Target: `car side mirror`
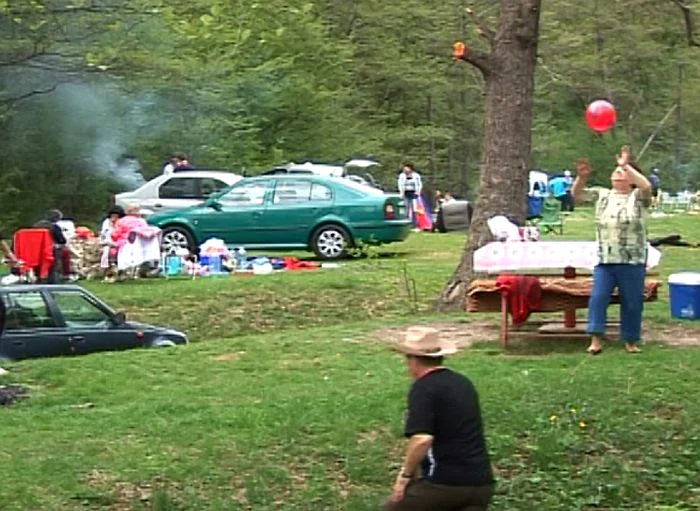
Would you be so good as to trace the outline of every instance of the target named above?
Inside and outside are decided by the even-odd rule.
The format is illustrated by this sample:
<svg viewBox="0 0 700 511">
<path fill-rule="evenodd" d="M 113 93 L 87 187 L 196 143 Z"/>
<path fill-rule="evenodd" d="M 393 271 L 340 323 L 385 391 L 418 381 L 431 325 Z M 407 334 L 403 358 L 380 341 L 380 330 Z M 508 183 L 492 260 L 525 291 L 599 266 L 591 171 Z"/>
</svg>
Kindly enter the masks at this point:
<svg viewBox="0 0 700 511">
<path fill-rule="evenodd" d="M 207 206 L 210 207 L 216 211 L 222 211 L 222 207 L 221 203 L 216 200 L 210 200 L 207 202 Z"/>
<path fill-rule="evenodd" d="M 113 320 L 112 320 L 115 326 L 119 326 L 123 325 L 126 321 L 126 314 L 123 312 L 118 312 L 114 315 Z"/>
</svg>

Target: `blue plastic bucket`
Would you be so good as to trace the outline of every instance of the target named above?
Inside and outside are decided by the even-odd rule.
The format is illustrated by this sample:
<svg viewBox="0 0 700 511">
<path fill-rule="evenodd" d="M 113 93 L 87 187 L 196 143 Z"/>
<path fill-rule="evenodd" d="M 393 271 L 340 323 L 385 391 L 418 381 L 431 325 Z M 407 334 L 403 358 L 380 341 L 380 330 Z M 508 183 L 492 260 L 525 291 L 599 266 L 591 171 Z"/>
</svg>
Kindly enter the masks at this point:
<svg viewBox="0 0 700 511">
<path fill-rule="evenodd" d="M 671 316 L 679 319 L 696 320 L 700 319 L 700 273 L 695 273 L 687 272 L 685 273 L 679 273 L 670 275 L 668 280 L 669 288 Z"/>
</svg>

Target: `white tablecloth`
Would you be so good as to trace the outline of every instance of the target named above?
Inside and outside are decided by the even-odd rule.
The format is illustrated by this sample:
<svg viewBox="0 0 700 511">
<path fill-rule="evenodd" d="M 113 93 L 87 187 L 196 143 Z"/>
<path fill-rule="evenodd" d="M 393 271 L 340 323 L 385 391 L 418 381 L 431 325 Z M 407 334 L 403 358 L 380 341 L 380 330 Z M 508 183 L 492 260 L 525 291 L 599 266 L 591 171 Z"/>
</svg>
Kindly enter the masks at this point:
<svg viewBox="0 0 700 511">
<path fill-rule="evenodd" d="M 503 271 L 554 269 L 563 269 L 567 267 L 572 267 L 578 269 L 593 269 L 598 262 L 597 243 L 593 241 L 550 241 L 528 242 L 510 241 L 512 242 L 492 242 L 474 252 L 474 271 L 492 273 Z M 655 247 L 648 246 L 647 268 L 658 266 L 662 254 Z"/>
</svg>

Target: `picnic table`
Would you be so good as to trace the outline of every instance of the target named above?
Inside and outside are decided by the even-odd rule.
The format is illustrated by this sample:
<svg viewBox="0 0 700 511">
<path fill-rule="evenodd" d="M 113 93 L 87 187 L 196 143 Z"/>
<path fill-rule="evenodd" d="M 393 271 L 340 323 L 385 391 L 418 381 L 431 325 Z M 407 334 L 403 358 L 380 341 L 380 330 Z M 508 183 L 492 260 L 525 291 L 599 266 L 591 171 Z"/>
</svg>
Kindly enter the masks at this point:
<svg viewBox="0 0 700 511">
<path fill-rule="evenodd" d="M 578 275 L 577 270 L 591 271 L 598 262 L 597 242 L 581 241 L 553 241 L 525 242 L 491 242 L 474 253 L 474 271 L 485 275 L 472 281 L 468 291 L 466 307 L 468 312 L 501 312 L 500 342 L 503 348 L 507 347 L 508 339 L 516 336 L 523 339 L 560 338 L 581 338 L 586 336 L 585 325 L 577 325 L 576 311 L 580 309 L 586 309 L 592 288 L 592 277 L 588 275 Z M 493 274 L 506 274 L 538 277 L 541 289 L 540 307 L 535 312 L 563 312 L 563 324 L 550 321 L 528 321 L 525 325 L 514 327 L 509 321 L 509 303 L 507 294 L 500 289 Z M 661 255 L 656 248 L 648 246 L 647 276 L 644 295 L 645 301 L 656 301 L 659 282 L 652 269 L 658 266 Z M 612 298 L 611 303 L 620 303 L 617 293 Z M 618 322 L 608 322 L 611 330 Z"/>
</svg>

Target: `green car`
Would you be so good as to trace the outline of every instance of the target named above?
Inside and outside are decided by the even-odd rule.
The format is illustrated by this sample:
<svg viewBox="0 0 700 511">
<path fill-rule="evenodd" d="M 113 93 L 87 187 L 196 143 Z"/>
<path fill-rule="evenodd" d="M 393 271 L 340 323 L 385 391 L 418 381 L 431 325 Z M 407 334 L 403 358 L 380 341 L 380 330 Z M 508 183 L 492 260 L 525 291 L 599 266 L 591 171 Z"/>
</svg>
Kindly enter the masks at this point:
<svg viewBox="0 0 700 511">
<path fill-rule="evenodd" d="M 185 247 L 193 253 L 206 239 L 221 238 L 228 246 L 270 250 L 309 249 L 322 259 L 336 259 L 345 255 L 348 248 L 358 244 L 381 244 L 401 241 L 407 238 L 413 226 L 402 198 L 343 178 L 301 174 L 290 174 L 246 178 L 212 196 L 200 205 L 165 213 L 150 215 L 148 223 L 163 229 L 162 248 L 166 252 Z"/>
</svg>

